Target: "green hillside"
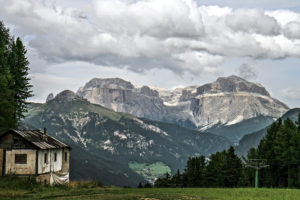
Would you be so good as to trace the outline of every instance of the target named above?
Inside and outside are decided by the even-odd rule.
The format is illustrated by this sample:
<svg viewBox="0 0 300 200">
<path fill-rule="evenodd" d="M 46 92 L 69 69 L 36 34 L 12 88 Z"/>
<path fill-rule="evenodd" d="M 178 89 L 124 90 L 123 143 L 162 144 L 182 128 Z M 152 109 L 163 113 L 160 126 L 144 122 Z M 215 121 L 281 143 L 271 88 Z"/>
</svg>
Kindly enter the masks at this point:
<svg viewBox="0 0 300 200">
<path fill-rule="evenodd" d="M 197 131 L 188 129 L 172 124 L 153 121 L 145 119 L 139 119 L 131 115 L 122 113 L 117 113 L 98 105 L 92 104 L 77 97 L 70 101 L 66 101 L 62 99 L 54 99 L 45 104 L 31 104 L 29 110 L 23 123 L 25 127 L 47 128 L 48 133 L 72 146 L 71 157 L 71 179 L 95 179 L 103 181 L 104 184 L 120 185 L 121 186 L 127 185 L 136 186 L 139 181 L 154 181 L 157 175 L 167 173 L 170 169 L 173 173 L 178 169 L 183 169 L 188 157 L 202 154 L 207 155 L 226 148 L 231 144 L 228 140 L 222 137 L 207 133 L 201 133 Z M 162 169 L 158 174 L 156 170 L 151 170 L 147 173 L 140 173 L 130 167 L 129 162 L 142 163 L 148 166 L 154 166 L 158 163 L 164 163 L 165 167 L 159 168 Z"/>
<path fill-rule="evenodd" d="M 247 155 L 248 151 L 251 147 L 257 147 L 260 141 L 265 135 L 269 126 L 266 126 L 266 127 L 259 130 L 246 135 L 240 140 L 239 144 L 236 148 L 237 154 L 240 155 Z M 289 118 L 293 121 L 296 121 L 299 113 L 300 113 L 300 108 L 295 108 L 290 110 L 282 116 L 283 121 L 284 120 L 288 118 Z"/>
</svg>

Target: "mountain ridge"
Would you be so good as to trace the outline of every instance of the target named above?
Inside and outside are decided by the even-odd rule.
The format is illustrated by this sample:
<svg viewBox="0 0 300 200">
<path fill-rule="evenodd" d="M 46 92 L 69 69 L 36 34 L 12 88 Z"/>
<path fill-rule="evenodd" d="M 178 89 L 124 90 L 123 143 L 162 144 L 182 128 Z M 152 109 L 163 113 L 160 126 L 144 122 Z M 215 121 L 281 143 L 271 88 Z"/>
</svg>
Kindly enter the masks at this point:
<svg viewBox="0 0 300 200">
<path fill-rule="evenodd" d="M 154 175 L 151 171 L 141 174 L 130 167 L 132 163 L 139 165 L 144 164 L 148 166 L 152 166 L 159 165 L 174 172 L 178 169 L 182 170 L 188 157 L 202 154 L 207 156 L 212 153 L 222 150 L 229 147 L 231 143 L 226 138 L 208 133 L 202 133 L 198 131 L 187 129 L 174 124 L 156 121 L 143 118 L 138 118 L 132 115 L 125 113 L 119 113 L 99 105 L 93 104 L 76 95 L 70 91 L 63 91 L 51 100 L 44 104 L 31 104 L 23 122 L 21 122 L 29 127 L 41 128 L 46 127 L 49 134 L 72 146 L 71 156 L 76 164 L 71 171 L 71 177 L 74 179 L 88 179 L 92 177 L 101 179 L 106 184 L 111 184 L 110 180 L 116 180 L 115 184 L 123 186 L 124 185 L 136 186 L 139 181 L 147 180 L 153 182 L 157 175 Z M 87 169 L 92 166 L 94 175 L 88 172 L 82 173 L 79 168 Z M 117 176 L 122 177 L 122 180 L 114 178 Z M 99 167 L 99 172 L 95 173 Z"/>
<path fill-rule="evenodd" d="M 276 119 L 289 109 L 286 105 L 278 100 L 271 97 L 269 92 L 260 84 L 250 82 L 235 75 L 227 77 L 220 77 L 214 82 L 198 86 L 190 86 L 182 88 L 177 88 L 173 90 L 161 89 L 149 86 L 135 86 L 128 81 L 117 78 L 102 79 L 96 78 L 91 80 L 78 90 L 76 94 L 81 97 L 86 99 L 90 102 L 104 106 L 117 112 L 129 113 L 138 117 L 147 118 L 154 120 L 175 123 L 188 128 L 203 130 L 210 129 L 215 126 L 219 125 L 226 126 L 234 125 L 246 120 L 263 116 Z M 232 142 L 236 142 L 247 132 L 242 132 L 242 134 L 238 134 L 232 137 L 228 137 Z"/>
</svg>

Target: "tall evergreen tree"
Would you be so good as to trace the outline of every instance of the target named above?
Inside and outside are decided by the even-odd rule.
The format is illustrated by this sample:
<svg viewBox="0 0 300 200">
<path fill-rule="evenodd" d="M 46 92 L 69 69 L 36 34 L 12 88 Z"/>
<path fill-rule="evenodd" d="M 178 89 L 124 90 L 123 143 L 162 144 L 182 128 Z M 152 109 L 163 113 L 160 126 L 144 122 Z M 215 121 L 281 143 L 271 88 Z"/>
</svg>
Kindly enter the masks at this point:
<svg viewBox="0 0 300 200">
<path fill-rule="evenodd" d="M 205 161 L 205 156 L 202 156 L 198 157 L 193 157 L 188 159 L 187 164 L 185 171 L 185 175 L 187 178 L 187 185 L 190 186 L 195 186 L 200 187 L 204 185 L 204 173 L 206 164 Z"/>
<path fill-rule="evenodd" d="M 225 162 L 224 177 L 224 183 L 225 187 L 237 187 L 238 184 L 242 174 L 242 162 L 239 157 L 235 154 L 235 151 L 233 147 L 231 146 L 227 151 Z"/>
<path fill-rule="evenodd" d="M 11 39 L 9 35 L 9 31 L 0 20 L 0 92 L 0 132 L 8 128 L 15 127 L 16 125 L 16 120 L 14 116 L 15 111 L 15 107 L 13 103 L 12 102 L 14 101 L 13 97 L 15 92 L 11 89 L 12 77 L 10 73 L 8 62 L 9 52 L 10 54 L 10 49 Z"/>
<path fill-rule="evenodd" d="M 9 30 L 0 20 L 0 92 L 0 132 L 6 129 L 11 128 L 17 128 L 17 122 L 23 117 L 23 113 L 27 111 L 27 104 L 26 99 L 32 96 L 31 86 L 29 83 L 28 72 L 29 70 L 28 65 L 29 63 L 26 57 L 26 50 L 22 42 L 18 37 L 16 41 L 9 35 Z"/>
<path fill-rule="evenodd" d="M 266 159 L 269 167 L 261 170 L 260 175 L 260 185 L 267 187 L 300 187 L 300 160 L 299 162 L 300 154 L 300 136 L 299 127 L 291 120 L 288 118 L 282 123 L 281 119 L 276 122 L 274 122 L 268 130 L 266 135 L 261 141 L 257 149 L 257 159 Z"/>
<path fill-rule="evenodd" d="M 216 152 L 216 153 L 211 155 L 209 159 L 209 161 L 207 165 L 205 175 L 206 173 L 205 185 L 208 187 L 225 187 L 224 180 L 225 165 L 226 159 L 226 152 L 225 150 L 221 152 Z"/>
<path fill-rule="evenodd" d="M 12 88 L 14 91 L 14 101 L 16 108 L 15 113 L 15 117 L 18 121 L 24 117 L 23 113 L 27 111 L 27 107 L 28 103 L 27 104 L 26 99 L 32 96 L 31 85 L 29 84 L 29 80 L 28 76 L 29 66 L 28 68 L 29 63 L 26 56 L 27 51 L 24 46 L 20 38 L 17 38 L 16 42 L 12 41 L 12 50 L 9 57 L 10 72 L 11 72 L 13 80 Z"/>
</svg>

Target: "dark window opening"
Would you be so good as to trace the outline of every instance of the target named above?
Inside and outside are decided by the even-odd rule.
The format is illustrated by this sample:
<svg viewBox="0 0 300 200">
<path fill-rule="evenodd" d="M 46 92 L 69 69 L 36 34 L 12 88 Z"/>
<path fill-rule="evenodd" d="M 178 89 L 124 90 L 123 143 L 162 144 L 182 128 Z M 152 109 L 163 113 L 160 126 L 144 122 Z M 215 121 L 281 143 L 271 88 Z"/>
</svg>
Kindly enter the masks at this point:
<svg viewBox="0 0 300 200">
<path fill-rule="evenodd" d="M 44 162 L 45 164 L 48 163 L 48 156 L 46 152 L 44 155 Z"/>
<path fill-rule="evenodd" d="M 65 162 L 67 162 L 68 158 L 67 160 L 67 155 L 68 155 L 66 151 L 65 153 Z"/>
<path fill-rule="evenodd" d="M 57 160 L 57 153 L 55 151 L 54 156 L 54 162 L 58 161 Z"/>
<path fill-rule="evenodd" d="M 27 164 L 27 154 L 15 154 L 15 164 Z"/>
</svg>

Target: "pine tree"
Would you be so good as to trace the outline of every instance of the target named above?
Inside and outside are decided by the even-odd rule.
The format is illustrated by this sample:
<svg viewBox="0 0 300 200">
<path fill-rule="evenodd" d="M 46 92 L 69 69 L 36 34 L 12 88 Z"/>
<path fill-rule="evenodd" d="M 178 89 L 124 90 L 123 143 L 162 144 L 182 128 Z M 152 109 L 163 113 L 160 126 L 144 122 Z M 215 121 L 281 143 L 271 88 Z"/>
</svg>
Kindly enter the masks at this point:
<svg viewBox="0 0 300 200">
<path fill-rule="evenodd" d="M 172 183 L 175 184 L 176 187 L 180 186 L 181 184 L 182 186 L 182 174 L 181 176 L 180 171 L 178 168 L 177 173 L 174 174 L 172 178 Z"/>
<path fill-rule="evenodd" d="M 29 69 L 28 65 L 29 65 L 26 55 L 27 52 L 20 38 L 17 38 L 16 42 L 12 42 L 12 50 L 9 56 L 9 59 L 10 71 L 12 75 L 13 81 L 12 88 L 14 91 L 14 103 L 16 108 L 15 113 L 15 117 L 18 121 L 24 117 L 23 113 L 27 111 L 27 107 L 28 103 L 25 101 L 30 97 L 32 97 L 31 85 L 29 83 L 28 73 Z"/>
<path fill-rule="evenodd" d="M 216 153 L 211 155 L 208 162 L 205 173 L 205 186 L 210 187 L 225 187 L 224 182 L 225 163 L 226 161 L 226 152 L 225 150 L 221 152 L 216 152 Z"/>
<path fill-rule="evenodd" d="M 0 92 L 0 132 L 4 131 L 5 129 L 12 128 L 16 127 L 16 120 L 14 116 L 15 108 L 14 104 L 12 103 L 14 100 L 13 95 L 14 97 L 14 91 L 11 89 L 12 77 L 10 74 L 8 63 L 9 49 L 10 49 L 11 39 L 9 35 L 9 31 L 0 20 Z"/>
<path fill-rule="evenodd" d="M 233 146 L 231 146 L 227 151 L 225 163 L 224 177 L 224 181 L 225 187 L 237 187 L 237 186 L 242 175 L 242 163 L 240 159 L 235 153 Z"/>
<path fill-rule="evenodd" d="M 28 65 L 29 63 L 26 57 L 26 50 L 22 42 L 18 37 L 16 41 L 9 35 L 9 29 L 4 26 L 3 22 L 0 21 L 0 92 L 0 132 L 6 129 L 11 128 L 16 128 L 19 121 L 24 117 L 23 113 L 27 111 L 27 104 L 26 99 L 32 96 L 31 86 L 29 83 L 28 72 L 29 70 Z"/>
<path fill-rule="evenodd" d="M 300 175 L 300 163 L 299 159 L 300 155 L 300 136 L 299 127 L 291 120 L 288 118 L 282 123 L 281 119 L 273 123 L 267 131 L 266 136 L 261 140 L 259 145 L 256 151 L 257 153 L 256 158 L 261 159 L 266 159 L 269 167 L 264 169 L 260 171 L 260 185 L 267 187 L 300 187 L 300 183 L 299 179 Z"/>
</svg>

